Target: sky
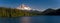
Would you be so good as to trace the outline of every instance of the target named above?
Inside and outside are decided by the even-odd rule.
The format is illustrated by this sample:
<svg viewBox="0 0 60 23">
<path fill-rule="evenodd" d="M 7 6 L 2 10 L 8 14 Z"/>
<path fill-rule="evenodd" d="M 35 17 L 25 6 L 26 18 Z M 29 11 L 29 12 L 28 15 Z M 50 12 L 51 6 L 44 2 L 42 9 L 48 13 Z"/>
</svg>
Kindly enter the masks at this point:
<svg viewBox="0 0 60 23">
<path fill-rule="evenodd" d="M 51 8 L 55 9 L 60 8 L 60 0 L 0 0 L 0 7 L 5 7 L 16 8 L 20 6 L 22 4 L 28 5 L 30 7 L 34 9 L 38 9 L 43 10 L 50 8 Z"/>
</svg>

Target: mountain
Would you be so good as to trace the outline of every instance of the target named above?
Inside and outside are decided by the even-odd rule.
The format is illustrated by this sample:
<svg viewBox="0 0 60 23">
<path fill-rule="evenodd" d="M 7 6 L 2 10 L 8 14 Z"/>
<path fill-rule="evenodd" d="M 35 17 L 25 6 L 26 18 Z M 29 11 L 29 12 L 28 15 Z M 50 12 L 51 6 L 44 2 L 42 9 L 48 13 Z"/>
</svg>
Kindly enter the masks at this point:
<svg viewBox="0 0 60 23">
<path fill-rule="evenodd" d="M 60 8 L 58 9 L 57 9 L 55 13 L 56 15 L 60 15 Z"/>
<path fill-rule="evenodd" d="M 33 10 L 31 8 L 23 4 L 21 5 L 15 9 L 24 10 Z"/>
<path fill-rule="evenodd" d="M 60 9 L 55 10 L 50 8 L 49 8 L 42 12 L 37 10 L 28 10 L 30 11 L 25 10 L 13 9 L 12 8 L 0 7 L 0 17 L 14 17 L 25 16 L 43 16 L 41 15 L 46 16 L 44 15 L 49 16 L 54 16 L 52 15 L 56 16 L 60 16 Z"/>
<path fill-rule="evenodd" d="M 42 12 L 43 15 L 51 15 L 49 16 L 54 15 L 56 15 L 54 16 L 59 15 L 60 15 L 60 9 L 56 9 L 56 10 L 50 8 Z"/>
<path fill-rule="evenodd" d="M 26 5 L 23 4 L 21 5 L 15 9 L 22 10 L 25 12 L 29 12 L 30 14 L 39 15 L 41 12 L 35 9 L 35 10 L 30 7 Z"/>
<path fill-rule="evenodd" d="M 43 10 L 43 14 L 48 15 L 53 15 L 54 12 L 52 12 L 56 10 L 50 8 L 48 10 L 47 8 L 44 12 Z"/>
</svg>

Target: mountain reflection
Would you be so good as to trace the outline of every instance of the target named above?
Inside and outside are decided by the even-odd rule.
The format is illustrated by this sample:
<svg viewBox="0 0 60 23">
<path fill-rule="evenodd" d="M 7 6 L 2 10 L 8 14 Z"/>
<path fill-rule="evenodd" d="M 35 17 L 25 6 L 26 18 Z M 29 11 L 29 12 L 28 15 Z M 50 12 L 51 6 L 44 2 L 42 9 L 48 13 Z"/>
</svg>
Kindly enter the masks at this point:
<svg viewBox="0 0 60 23">
<path fill-rule="evenodd" d="M 22 23 L 30 23 L 31 21 L 31 17 L 22 17 L 21 19 Z"/>
</svg>

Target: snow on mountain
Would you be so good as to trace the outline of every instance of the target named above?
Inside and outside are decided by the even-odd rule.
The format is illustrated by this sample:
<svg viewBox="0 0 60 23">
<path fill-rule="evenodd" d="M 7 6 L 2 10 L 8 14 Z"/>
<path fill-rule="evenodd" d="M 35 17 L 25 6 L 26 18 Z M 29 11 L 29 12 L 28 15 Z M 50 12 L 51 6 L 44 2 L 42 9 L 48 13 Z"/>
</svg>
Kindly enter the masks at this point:
<svg viewBox="0 0 60 23">
<path fill-rule="evenodd" d="M 16 9 L 25 10 L 33 10 L 31 8 L 23 4 L 22 5 L 16 8 Z"/>
<path fill-rule="evenodd" d="M 16 8 L 17 9 L 22 10 L 33 11 L 41 11 L 37 9 L 32 9 L 32 8 L 23 4 Z"/>
</svg>

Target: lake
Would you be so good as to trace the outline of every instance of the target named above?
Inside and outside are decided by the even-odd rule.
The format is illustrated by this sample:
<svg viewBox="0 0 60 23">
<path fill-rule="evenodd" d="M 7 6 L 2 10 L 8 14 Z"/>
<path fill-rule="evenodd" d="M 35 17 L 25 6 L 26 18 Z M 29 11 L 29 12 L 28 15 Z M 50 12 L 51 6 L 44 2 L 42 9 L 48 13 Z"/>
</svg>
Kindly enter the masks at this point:
<svg viewBox="0 0 60 23">
<path fill-rule="evenodd" d="M 0 18 L 0 23 L 60 23 L 60 16 L 33 16 L 31 17 L 22 17 L 10 18 Z"/>
</svg>

